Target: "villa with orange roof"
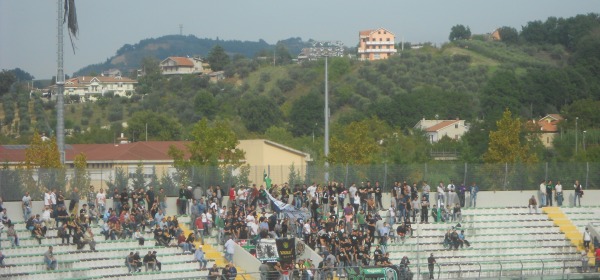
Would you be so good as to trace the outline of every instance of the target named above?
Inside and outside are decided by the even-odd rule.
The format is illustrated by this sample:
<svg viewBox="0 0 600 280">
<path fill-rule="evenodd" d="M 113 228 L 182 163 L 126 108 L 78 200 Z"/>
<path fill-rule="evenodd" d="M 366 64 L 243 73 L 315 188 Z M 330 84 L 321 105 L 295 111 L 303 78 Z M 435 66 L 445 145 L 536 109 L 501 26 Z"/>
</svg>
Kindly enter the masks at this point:
<svg viewBox="0 0 600 280">
<path fill-rule="evenodd" d="M 159 65 L 161 69 L 163 75 L 191 74 L 203 74 L 211 71 L 205 71 L 209 68 L 207 63 L 204 63 L 200 58 L 196 57 L 191 58 L 187 57 L 168 57 L 161 61 Z"/>
<path fill-rule="evenodd" d="M 416 129 L 421 129 L 426 133 L 430 143 L 434 143 L 439 141 L 442 137 L 446 136 L 452 139 L 459 140 L 468 130 L 470 128 L 466 125 L 465 120 L 455 119 L 457 120 L 427 120 L 424 118 L 413 127 Z"/>
<path fill-rule="evenodd" d="M 116 96 L 129 97 L 135 90 L 135 86 L 137 85 L 137 81 L 129 78 L 118 76 L 80 76 L 66 80 L 64 86 L 64 92 L 65 96 L 73 96 L 80 97 L 82 101 L 95 99 L 95 95 L 104 95 L 111 92 Z"/>
<path fill-rule="evenodd" d="M 397 53 L 395 45 L 395 37 L 393 33 L 383 28 L 359 31 L 359 35 L 358 56 L 361 61 L 367 60 L 371 61 L 375 60 L 386 59 Z"/>
<path fill-rule="evenodd" d="M 542 143 L 546 148 L 553 148 L 553 141 L 556 135 L 560 132 L 558 124 L 565 119 L 559 114 L 549 114 L 538 120 L 533 120 L 528 122 L 528 127 L 531 132 L 535 133 Z"/>
</svg>

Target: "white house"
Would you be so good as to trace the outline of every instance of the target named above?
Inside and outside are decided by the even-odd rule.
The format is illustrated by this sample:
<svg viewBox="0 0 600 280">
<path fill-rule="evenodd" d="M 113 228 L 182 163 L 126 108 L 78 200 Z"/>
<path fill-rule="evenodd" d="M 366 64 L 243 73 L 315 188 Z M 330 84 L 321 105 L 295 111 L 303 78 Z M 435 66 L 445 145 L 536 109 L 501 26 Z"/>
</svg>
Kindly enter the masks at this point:
<svg viewBox="0 0 600 280">
<path fill-rule="evenodd" d="M 447 136 L 452 139 L 459 140 L 469 129 L 464 120 L 427 120 L 423 118 L 413 127 L 416 129 L 420 129 L 426 132 L 429 140 L 432 143 L 438 142 L 442 137 Z"/>
<path fill-rule="evenodd" d="M 192 58 L 184 57 L 168 57 L 160 62 L 160 67 L 163 75 L 186 74 L 202 74 L 210 71 L 207 64 L 203 62 L 200 58 L 196 57 Z"/>
<path fill-rule="evenodd" d="M 103 95 L 109 92 L 113 92 L 115 96 L 122 96 L 129 97 L 135 90 L 135 86 L 137 85 L 137 81 L 125 77 L 117 76 L 113 77 L 107 76 L 80 76 L 65 80 L 64 91 L 65 96 L 72 95 L 77 95 L 80 97 L 91 97 L 96 94 L 100 94 Z"/>
</svg>

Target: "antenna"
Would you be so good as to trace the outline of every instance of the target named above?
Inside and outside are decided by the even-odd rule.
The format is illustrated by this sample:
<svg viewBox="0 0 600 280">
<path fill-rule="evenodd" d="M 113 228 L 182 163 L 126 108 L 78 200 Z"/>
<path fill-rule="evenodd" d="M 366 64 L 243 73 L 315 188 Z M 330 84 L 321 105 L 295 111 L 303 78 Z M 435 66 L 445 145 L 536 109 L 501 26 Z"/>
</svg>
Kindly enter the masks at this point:
<svg viewBox="0 0 600 280">
<path fill-rule="evenodd" d="M 184 35 L 182 34 L 183 32 L 182 33 L 183 29 L 183 24 L 179 24 L 180 36 Z"/>
</svg>

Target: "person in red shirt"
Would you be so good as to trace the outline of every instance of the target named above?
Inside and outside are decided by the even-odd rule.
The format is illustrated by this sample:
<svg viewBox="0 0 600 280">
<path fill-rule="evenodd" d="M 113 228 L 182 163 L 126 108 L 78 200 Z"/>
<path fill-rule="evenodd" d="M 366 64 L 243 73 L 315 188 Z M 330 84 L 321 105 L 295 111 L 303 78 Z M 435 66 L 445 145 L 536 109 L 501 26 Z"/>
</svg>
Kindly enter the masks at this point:
<svg viewBox="0 0 600 280">
<path fill-rule="evenodd" d="M 186 237 L 184 233 L 181 233 L 178 237 L 178 246 L 181 247 L 182 247 L 184 253 L 188 253 L 191 252 L 191 247 L 190 249 L 189 243 L 186 242 Z"/>
<path fill-rule="evenodd" d="M 595 267 L 596 271 L 594 272 L 597 272 L 600 267 L 600 247 L 595 249 Z"/>
<path fill-rule="evenodd" d="M 232 206 L 235 204 L 235 196 L 236 192 L 235 190 L 235 186 L 232 185 L 229 190 L 229 200 L 231 204 L 229 205 Z"/>
<path fill-rule="evenodd" d="M 198 216 L 195 221 L 196 231 L 196 238 L 200 239 L 202 245 L 203 243 L 204 245 L 203 239 L 204 225 L 202 222 L 202 217 L 200 216 Z"/>
</svg>

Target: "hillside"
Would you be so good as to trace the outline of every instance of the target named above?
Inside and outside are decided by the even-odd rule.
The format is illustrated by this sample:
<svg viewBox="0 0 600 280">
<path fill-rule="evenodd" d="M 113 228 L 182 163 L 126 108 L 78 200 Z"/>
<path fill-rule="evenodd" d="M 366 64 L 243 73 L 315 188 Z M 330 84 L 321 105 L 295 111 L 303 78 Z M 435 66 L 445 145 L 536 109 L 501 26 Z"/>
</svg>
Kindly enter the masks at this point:
<svg viewBox="0 0 600 280">
<path fill-rule="evenodd" d="M 87 75 L 90 73 L 101 73 L 106 70 L 114 68 L 121 70 L 124 73 L 130 73 L 135 70 L 140 68 L 143 59 L 147 57 L 155 58 L 161 60 L 169 56 L 195 56 L 206 57 L 214 46 L 219 45 L 224 48 L 230 56 L 240 55 L 246 57 L 252 58 L 259 55 L 272 53 L 276 46 L 269 44 L 263 40 L 255 41 L 226 40 L 203 38 L 198 38 L 193 35 L 184 36 L 176 35 L 168 35 L 157 38 L 144 39 L 134 45 L 126 44 L 117 50 L 114 56 L 110 57 L 104 62 L 87 66 L 75 72 L 73 76 Z M 302 48 L 311 44 L 309 42 L 305 42 L 300 38 L 291 38 L 279 41 L 277 44 L 282 44 L 294 56 L 298 54 Z"/>
<path fill-rule="evenodd" d="M 486 149 L 489 131 L 495 128 L 495 122 L 506 108 L 523 119 L 536 119 L 550 113 L 562 113 L 566 119 L 580 118 L 579 129 L 594 129 L 600 126 L 600 115 L 592 113 L 600 97 L 600 31 L 599 15 L 590 15 L 564 20 L 578 27 L 578 21 L 588 22 L 587 33 L 580 30 L 567 41 L 560 41 L 565 35 L 554 37 L 553 25 L 548 24 L 543 39 L 530 35 L 535 22 L 524 27 L 517 40 L 509 42 L 494 41 L 483 36 L 474 36 L 470 39 L 452 41 L 438 48 L 426 45 L 418 49 L 408 49 L 387 60 L 365 62 L 346 57 L 329 58 L 330 111 L 332 118 L 332 135 L 338 135 L 349 123 L 376 118 L 410 136 L 415 123 L 422 119 L 464 119 L 475 127 L 464 140 L 442 148 L 461 149 L 474 161 L 481 161 L 481 156 Z M 75 133 L 67 140 L 72 143 L 110 142 L 121 132 L 136 140 L 148 124 L 149 140 L 170 140 L 187 139 L 189 127 L 201 119 L 228 120 L 239 138 L 261 137 L 271 139 L 312 153 L 319 158 L 323 134 L 324 90 L 324 64 L 322 60 L 298 64 L 282 59 L 276 66 L 264 58 L 235 56 L 225 68 L 226 79 L 217 83 L 195 76 L 161 76 L 156 60 L 144 61 L 145 76 L 141 77 L 136 92 L 131 98 L 105 97 L 94 103 L 67 104 L 66 127 Z M 26 134 L 33 130 L 32 120 L 46 120 L 35 124 L 38 129 L 53 128 L 55 123 L 52 102 L 39 102 L 29 110 L 15 92 L 3 96 L 3 113 L 10 122 L 3 122 L 4 130 Z M 111 61 L 134 61 L 145 53 L 176 55 L 193 50 L 179 46 L 180 52 L 168 52 L 169 48 L 149 38 L 133 46 L 124 46 Z M 201 39 L 167 35 L 160 40 L 196 41 Z M 558 156 L 555 152 L 540 150 L 540 158 Z M 219 42 L 229 54 L 242 50 L 230 48 L 223 42 Z M 573 129 L 574 123 L 565 123 L 565 129 Z M 566 148 L 561 156 L 573 157 Z M 291 38 L 288 42 L 298 44 L 300 38 Z M 255 50 L 265 45 L 256 42 Z M 435 149 L 424 142 L 423 148 Z M 277 47 L 274 54 L 283 49 Z"/>
</svg>

